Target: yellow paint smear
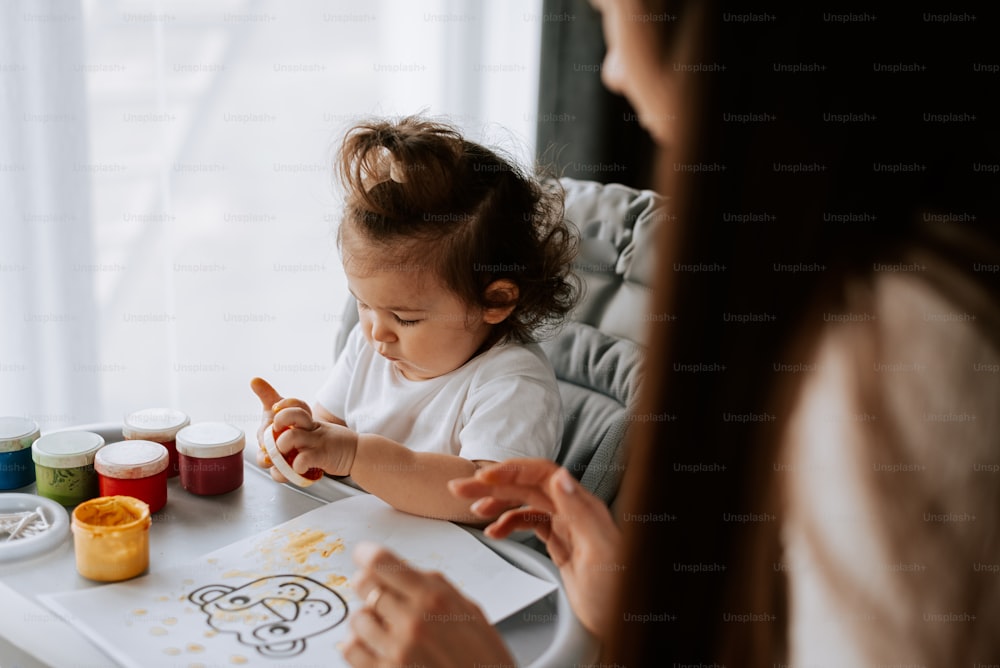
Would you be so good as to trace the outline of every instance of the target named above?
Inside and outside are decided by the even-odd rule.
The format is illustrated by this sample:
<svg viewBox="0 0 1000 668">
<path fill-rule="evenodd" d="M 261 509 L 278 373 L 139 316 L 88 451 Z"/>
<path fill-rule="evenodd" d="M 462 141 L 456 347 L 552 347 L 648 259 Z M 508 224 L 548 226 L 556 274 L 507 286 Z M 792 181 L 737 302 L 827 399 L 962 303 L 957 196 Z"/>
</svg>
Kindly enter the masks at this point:
<svg viewBox="0 0 1000 668">
<path fill-rule="evenodd" d="M 328 534 L 319 530 L 307 530 L 292 533 L 282 551 L 286 557 L 300 564 L 304 564 L 312 555 L 318 553 L 325 558 L 336 552 L 342 552 L 344 548 L 343 540 L 339 538 L 328 542 Z"/>
<path fill-rule="evenodd" d="M 259 574 L 248 571 L 238 570 L 231 570 L 222 574 L 222 578 L 257 578 Z"/>
</svg>

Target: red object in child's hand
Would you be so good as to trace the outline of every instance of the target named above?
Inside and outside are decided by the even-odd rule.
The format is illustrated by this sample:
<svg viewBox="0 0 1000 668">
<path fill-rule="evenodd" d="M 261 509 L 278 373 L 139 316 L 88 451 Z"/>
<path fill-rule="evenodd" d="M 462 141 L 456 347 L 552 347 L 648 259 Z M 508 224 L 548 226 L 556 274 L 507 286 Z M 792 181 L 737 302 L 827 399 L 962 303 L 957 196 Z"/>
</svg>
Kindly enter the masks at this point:
<svg viewBox="0 0 1000 668">
<path fill-rule="evenodd" d="M 320 468 L 309 468 L 302 476 L 311 480 L 317 480 L 323 477 L 324 471 Z M 289 466 L 292 466 L 295 459 L 299 454 L 297 449 L 292 449 L 285 455 L 285 459 Z"/>
<path fill-rule="evenodd" d="M 302 476 L 313 481 L 318 480 L 324 476 L 324 472 L 323 469 L 314 467 L 307 470 Z M 294 461 L 298 455 L 298 450 L 294 448 L 287 453 L 282 456 L 291 468 Z M 281 433 L 287 430 L 285 429 L 280 430 L 275 429 L 271 429 L 276 443 Z"/>
</svg>

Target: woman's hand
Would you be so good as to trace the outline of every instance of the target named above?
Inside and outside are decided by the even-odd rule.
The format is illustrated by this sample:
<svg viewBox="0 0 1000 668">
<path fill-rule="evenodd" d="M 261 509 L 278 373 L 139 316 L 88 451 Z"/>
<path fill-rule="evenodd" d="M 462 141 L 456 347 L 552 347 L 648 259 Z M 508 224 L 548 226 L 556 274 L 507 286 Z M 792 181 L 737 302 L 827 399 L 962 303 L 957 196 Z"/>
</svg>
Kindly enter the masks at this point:
<svg viewBox="0 0 1000 668">
<path fill-rule="evenodd" d="M 369 543 L 361 543 L 353 552 L 354 561 L 361 568 L 354 585 L 366 605 L 353 614 L 350 621 L 350 634 L 342 650 L 344 658 L 354 667 L 416 665 L 446 668 L 480 665 L 514 667 L 514 661 L 495 628 L 487 621 L 479 607 L 465 597 L 439 573 L 414 569 L 385 548 Z"/>
<path fill-rule="evenodd" d="M 622 536 L 605 503 L 587 491 L 563 468 L 549 460 L 524 458 L 510 460 L 481 469 L 472 477 L 453 480 L 448 484 L 452 493 L 461 498 L 479 498 L 471 507 L 471 511 L 488 518 L 514 502 L 523 506 L 504 512 L 484 530 L 492 538 L 504 538 L 515 530 L 530 529 L 546 544 L 550 557 L 560 571 L 570 604 L 583 625 L 598 637 L 602 637 L 609 624 L 618 575 L 624 566 L 616 562 Z"/>
</svg>

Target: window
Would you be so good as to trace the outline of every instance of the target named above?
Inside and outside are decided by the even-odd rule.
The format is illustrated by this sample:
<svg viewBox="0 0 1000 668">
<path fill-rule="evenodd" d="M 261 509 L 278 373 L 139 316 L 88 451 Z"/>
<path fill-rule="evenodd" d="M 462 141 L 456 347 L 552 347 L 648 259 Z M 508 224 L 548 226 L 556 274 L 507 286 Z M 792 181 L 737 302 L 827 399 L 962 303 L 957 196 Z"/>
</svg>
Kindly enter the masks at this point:
<svg viewBox="0 0 1000 668">
<path fill-rule="evenodd" d="M 16 329 L 0 336 L 0 364 L 5 366 L 0 414 L 35 415 L 44 429 L 119 418 L 126 410 L 166 404 L 187 411 L 194 420 L 227 420 L 252 432 L 260 413 L 247 383 L 256 374 L 271 380 L 281 393 L 309 400 L 333 364 L 333 346 L 347 294 L 334 239 L 339 207 L 329 162 L 343 130 L 360 117 L 423 112 L 449 118 L 474 139 L 502 147 L 528 163 L 533 155 L 541 0 L 328 2 L 324 0 L 175 2 L 87 0 L 39 11 L 29 2 L 4 9 L 8 30 L 28 35 L 12 43 L 0 77 L 52 94 L 10 100 L 14 112 L 0 122 L 0 140 L 23 138 L 0 174 L 8 190 L 29 189 L 32 197 L 0 202 L 5 237 L 20 239 L 0 252 L 0 288 Z M 48 214 L 60 192 L 71 195 L 78 212 Z M 56 80 L 34 78 L 38 58 L 54 64 Z M 62 175 L 47 192 L 37 186 L 53 173 Z"/>
</svg>

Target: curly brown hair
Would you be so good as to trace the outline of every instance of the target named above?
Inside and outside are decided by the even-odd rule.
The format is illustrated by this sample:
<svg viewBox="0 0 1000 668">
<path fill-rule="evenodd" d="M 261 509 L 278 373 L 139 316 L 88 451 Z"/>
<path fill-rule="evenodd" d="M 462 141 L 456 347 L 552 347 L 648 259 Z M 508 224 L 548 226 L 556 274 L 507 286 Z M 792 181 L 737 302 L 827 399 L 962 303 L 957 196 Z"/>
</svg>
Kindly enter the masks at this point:
<svg viewBox="0 0 1000 668">
<path fill-rule="evenodd" d="M 557 327 L 575 304 L 581 290 L 571 266 L 579 241 L 563 217 L 563 192 L 557 181 L 543 183 L 521 170 L 516 163 L 481 145 L 464 139 L 453 126 L 412 115 L 397 121 L 373 120 L 356 125 L 347 132 L 337 158 L 337 173 L 346 192 L 344 217 L 365 239 L 403 265 L 431 268 L 444 285 L 470 306 L 484 309 L 509 307 L 511 302 L 499 302 L 485 290 L 495 280 L 506 279 L 518 286 L 517 302 L 509 316 L 495 327 L 489 343 L 535 341 Z"/>
</svg>

